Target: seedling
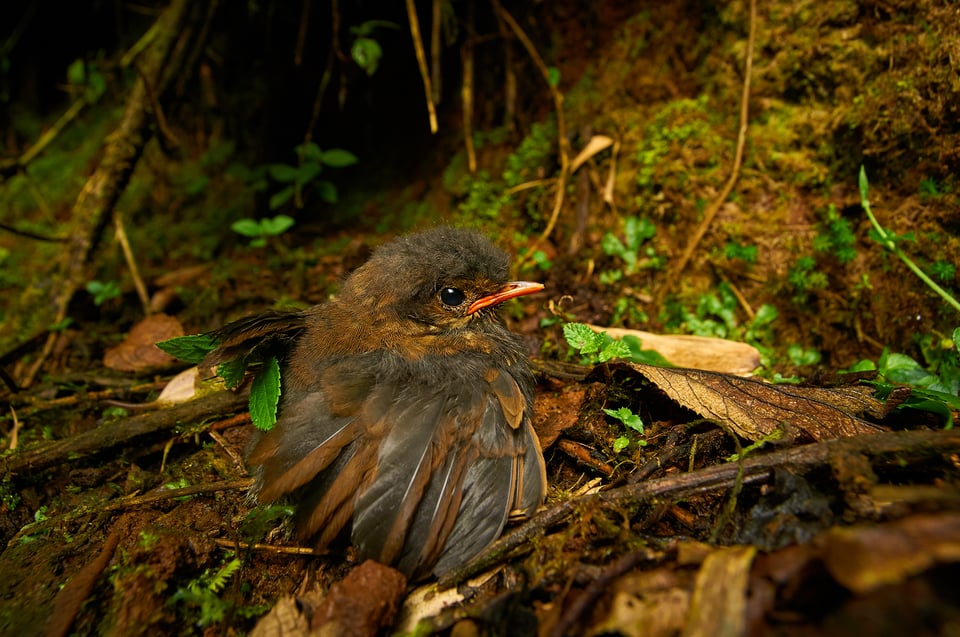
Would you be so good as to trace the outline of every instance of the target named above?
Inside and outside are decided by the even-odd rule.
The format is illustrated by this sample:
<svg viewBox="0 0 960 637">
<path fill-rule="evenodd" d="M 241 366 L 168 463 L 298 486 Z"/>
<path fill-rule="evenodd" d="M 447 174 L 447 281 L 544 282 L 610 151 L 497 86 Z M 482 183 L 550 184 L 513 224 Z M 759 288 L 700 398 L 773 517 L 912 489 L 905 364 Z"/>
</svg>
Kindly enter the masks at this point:
<svg viewBox="0 0 960 637">
<path fill-rule="evenodd" d="M 604 408 L 603 411 L 609 416 L 619 421 L 626 427 L 634 431 L 643 436 L 645 432 L 644 428 L 644 424 L 640 416 L 636 414 L 627 407 L 622 407 L 615 410 Z M 614 442 L 613 449 L 618 454 L 630 444 L 630 438 L 626 436 L 620 436 Z M 642 438 L 636 442 L 641 446 L 646 446 L 647 441 Z"/>
<path fill-rule="evenodd" d="M 86 289 L 93 297 L 94 304 L 99 307 L 107 301 L 120 296 L 121 290 L 118 284 L 114 281 L 103 282 L 96 280 L 92 280 L 86 284 Z"/>
<path fill-rule="evenodd" d="M 280 214 L 274 217 L 257 220 L 247 218 L 236 221 L 231 225 L 231 229 L 238 233 L 251 239 L 249 247 L 265 247 L 268 237 L 277 236 L 289 229 L 294 224 L 294 220 L 289 216 Z"/>
</svg>

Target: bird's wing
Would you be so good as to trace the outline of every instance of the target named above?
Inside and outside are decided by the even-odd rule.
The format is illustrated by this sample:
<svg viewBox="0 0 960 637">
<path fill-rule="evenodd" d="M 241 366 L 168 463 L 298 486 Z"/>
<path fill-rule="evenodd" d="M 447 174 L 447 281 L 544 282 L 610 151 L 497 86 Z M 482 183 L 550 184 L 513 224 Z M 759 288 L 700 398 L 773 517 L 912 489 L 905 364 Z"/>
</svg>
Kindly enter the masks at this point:
<svg viewBox="0 0 960 637">
<path fill-rule="evenodd" d="M 306 326 L 307 313 L 301 312 L 268 311 L 260 314 L 240 319 L 210 333 L 211 337 L 218 342 L 218 346 L 207 355 L 200 366 L 205 369 L 227 362 L 239 359 L 252 362 L 257 362 L 285 352 L 292 346 L 296 338 Z"/>
<path fill-rule="evenodd" d="M 492 368 L 481 377 L 459 378 L 454 374 L 437 383 L 435 373 L 430 384 L 411 379 L 398 391 L 386 417 L 389 427 L 380 447 L 376 475 L 358 499 L 351 538 L 363 555 L 391 564 L 414 576 L 423 575 L 437 565 L 435 572 L 442 572 L 469 559 L 499 535 L 511 510 L 517 506 L 520 491 L 541 493 L 542 480 L 531 489 L 520 486 L 530 472 L 524 468 L 531 454 L 542 467 L 538 448 L 528 455 L 525 440 L 530 410 L 526 397 L 511 374 Z M 531 473 L 540 477 L 542 469 Z"/>
</svg>

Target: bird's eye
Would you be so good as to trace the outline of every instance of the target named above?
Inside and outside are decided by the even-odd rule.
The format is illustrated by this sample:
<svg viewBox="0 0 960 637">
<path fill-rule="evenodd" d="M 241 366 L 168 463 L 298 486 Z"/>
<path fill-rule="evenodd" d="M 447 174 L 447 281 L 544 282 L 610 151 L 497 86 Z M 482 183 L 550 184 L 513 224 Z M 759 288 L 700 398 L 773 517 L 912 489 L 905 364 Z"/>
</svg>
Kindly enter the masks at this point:
<svg viewBox="0 0 960 637">
<path fill-rule="evenodd" d="M 455 307 L 461 305 L 464 301 L 466 297 L 465 293 L 461 289 L 450 287 L 441 288 L 439 295 L 441 302 L 448 306 Z"/>
</svg>

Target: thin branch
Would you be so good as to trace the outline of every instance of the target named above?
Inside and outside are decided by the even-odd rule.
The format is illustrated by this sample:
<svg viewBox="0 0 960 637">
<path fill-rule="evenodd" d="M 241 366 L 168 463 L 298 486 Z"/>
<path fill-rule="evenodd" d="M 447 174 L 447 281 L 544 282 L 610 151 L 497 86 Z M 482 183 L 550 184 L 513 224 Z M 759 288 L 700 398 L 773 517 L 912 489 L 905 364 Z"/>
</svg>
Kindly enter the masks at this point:
<svg viewBox="0 0 960 637">
<path fill-rule="evenodd" d="M 441 103 L 441 37 L 442 15 L 442 0 L 433 0 L 432 5 L 431 46 L 431 76 L 432 96 L 435 104 Z"/>
<path fill-rule="evenodd" d="M 406 7 L 410 26 L 410 30 L 415 50 L 417 60 L 423 83 L 428 112 L 431 133 L 436 133 L 438 129 L 437 117 L 434 103 L 430 77 L 426 62 L 426 57 L 424 49 L 414 0 L 406 0 Z"/>
<path fill-rule="evenodd" d="M 120 245 L 131 274 L 132 279 L 142 305 L 145 315 L 151 315 L 150 301 L 145 284 L 142 279 L 122 221 L 122 216 L 119 211 L 115 211 L 114 216 L 115 232 L 117 241 Z"/>
<path fill-rule="evenodd" d="M 569 172 L 569 155 L 567 147 L 566 126 L 563 110 L 563 97 L 558 88 L 554 84 L 549 70 L 536 48 L 519 24 L 501 5 L 499 0 L 492 0 L 496 12 L 510 28 L 518 39 L 523 45 L 546 83 L 553 99 L 557 122 L 558 146 L 558 153 L 560 161 L 560 173 L 557 178 L 557 186 L 553 209 L 551 216 L 545 229 L 534 246 L 526 253 L 531 256 L 535 251 L 535 247 L 546 240 L 554 230 L 563 202 L 566 183 Z"/>
<path fill-rule="evenodd" d="M 704 213 L 704 217 L 688 243 L 680 259 L 670 271 L 656 294 L 654 307 L 661 306 L 673 283 L 679 279 L 706 232 L 712 223 L 721 206 L 726 200 L 739 177 L 744 151 L 749 118 L 749 98 L 752 69 L 752 62 L 756 29 L 756 0 L 749 0 L 749 27 L 744 76 L 740 107 L 739 129 L 735 154 L 729 178 L 720 194 L 715 199 Z"/>
<path fill-rule="evenodd" d="M 462 63 L 462 80 L 461 91 L 464 140 L 468 163 L 468 170 L 471 175 L 476 173 L 477 167 L 476 152 L 473 141 L 473 127 L 472 123 L 474 106 L 474 58 L 473 25 L 475 4 L 474 0 L 468 0 L 467 7 L 467 21 L 468 36 L 461 49 Z"/>
</svg>

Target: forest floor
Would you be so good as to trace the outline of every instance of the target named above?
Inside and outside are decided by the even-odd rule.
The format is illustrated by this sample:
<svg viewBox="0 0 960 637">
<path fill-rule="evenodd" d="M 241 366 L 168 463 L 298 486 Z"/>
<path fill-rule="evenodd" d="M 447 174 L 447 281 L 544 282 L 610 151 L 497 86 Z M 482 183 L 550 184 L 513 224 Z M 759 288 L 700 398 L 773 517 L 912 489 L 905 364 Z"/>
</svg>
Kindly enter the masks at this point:
<svg viewBox="0 0 960 637">
<path fill-rule="evenodd" d="M 476 115 L 465 146 L 461 111 L 440 110 L 441 133 L 420 147 L 367 147 L 355 167 L 343 156 L 328 155 L 299 192 L 281 200 L 283 170 L 262 171 L 242 161 L 215 114 L 168 106 L 182 148 L 171 153 L 163 129 L 142 150 L 119 198 L 120 222 L 82 218 L 82 187 L 95 200 L 110 157 L 130 120 L 135 90 L 97 107 L 24 172 L 6 172 L 0 191 L 3 224 L 64 240 L 50 243 L 0 234 L 4 376 L 0 502 L 0 634 L 275 634 L 321 634 L 717 634 L 960 635 L 960 434 L 956 434 L 959 312 L 932 287 L 958 295 L 960 256 L 960 7 L 949 1 L 765 2 L 751 27 L 750 3 L 708 4 L 602 2 L 590 12 L 562 2 L 516 25 L 534 32 L 547 63 L 538 66 L 517 33 L 509 39 L 517 77 L 502 63 L 476 76 Z M 156 398 L 185 367 L 152 346 L 165 338 L 207 331 L 266 308 L 300 308 L 324 302 L 376 246 L 405 231 L 442 223 L 478 227 L 515 256 L 516 277 L 544 282 L 545 293 L 509 303 L 504 318 L 525 339 L 538 377 L 535 426 L 545 452 L 550 490 L 544 507 L 530 520 L 517 520 L 489 553 L 443 582 L 405 583 L 375 564 L 360 564 L 344 542 L 321 555 L 286 536 L 287 507 L 254 507 L 244 494 L 251 483 L 243 459 L 251 434 L 246 385 L 235 393 L 187 380 L 185 399 Z M 84 267 L 64 256 L 78 248 L 71 236 L 101 237 L 111 223 L 126 243 L 93 240 Z M 651 366 L 651 348 L 679 367 Z M 579 330 L 570 324 L 601 326 L 607 336 Z M 908 259 L 936 285 L 920 280 Z"/>
</svg>

